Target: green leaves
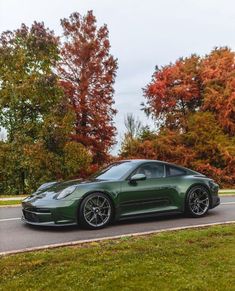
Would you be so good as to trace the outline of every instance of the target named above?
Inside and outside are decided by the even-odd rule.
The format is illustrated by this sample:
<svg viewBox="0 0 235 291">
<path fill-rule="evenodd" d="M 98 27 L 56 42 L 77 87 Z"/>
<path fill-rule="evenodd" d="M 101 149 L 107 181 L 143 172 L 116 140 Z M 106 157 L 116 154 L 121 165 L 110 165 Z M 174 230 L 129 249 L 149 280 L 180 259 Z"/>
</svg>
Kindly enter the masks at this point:
<svg viewBox="0 0 235 291">
<path fill-rule="evenodd" d="M 67 143 L 66 142 L 64 149 L 64 165 L 65 171 L 68 177 L 74 177 L 79 172 L 84 175 L 88 167 L 92 161 L 92 155 L 86 149 L 82 144 L 72 141 Z"/>
<path fill-rule="evenodd" d="M 39 23 L 35 22 L 30 29 L 22 23 L 21 28 L 13 32 L 3 33 L 0 40 L 0 82 L 1 86 L 0 95 L 0 117 L 1 115 L 0 125 L 7 129 L 9 139 L 12 141 L 15 134 L 19 132 L 25 136 L 30 136 L 33 140 L 37 135 L 43 121 L 43 116 L 50 112 L 50 108 L 59 98 L 57 79 L 53 71 L 53 66 L 59 58 L 58 40 L 50 30 L 45 28 L 43 23 Z"/>
<path fill-rule="evenodd" d="M 59 54 L 58 37 L 41 23 L 35 22 L 30 28 L 23 24 L 17 31 L 1 33 L 0 42 L 0 125 L 7 130 L 7 141 L 0 143 L 0 191 L 7 193 L 23 193 L 30 192 L 39 186 L 43 182 L 65 178 L 78 175 L 80 171 L 85 172 L 91 161 L 89 152 L 79 144 L 71 146 L 69 137 L 72 135 L 75 116 L 71 110 L 67 100 L 63 95 L 55 68 L 60 57 Z M 74 149 L 75 161 L 71 156 Z M 73 164 L 68 160 L 73 159 Z"/>
</svg>

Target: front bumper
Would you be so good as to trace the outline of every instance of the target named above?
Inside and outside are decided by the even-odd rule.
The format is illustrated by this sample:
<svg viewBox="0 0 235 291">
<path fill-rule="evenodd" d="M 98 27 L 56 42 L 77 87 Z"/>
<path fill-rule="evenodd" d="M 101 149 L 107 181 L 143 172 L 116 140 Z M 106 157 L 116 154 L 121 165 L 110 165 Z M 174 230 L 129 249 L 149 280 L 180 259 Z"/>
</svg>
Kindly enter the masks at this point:
<svg viewBox="0 0 235 291">
<path fill-rule="evenodd" d="M 55 226 L 76 225 L 77 223 L 77 211 L 78 201 L 53 200 L 43 201 L 30 202 L 30 200 L 22 201 L 22 221 L 26 223 L 32 225 L 51 226 Z"/>
<path fill-rule="evenodd" d="M 211 209 L 214 208 L 220 204 L 220 198 L 218 194 L 219 189 L 219 185 L 214 182 L 210 182 L 211 199 L 211 203 L 210 207 Z"/>
<path fill-rule="evenodd" d="M 212 196 L 211 207 L 210 206 L 211 209 L 214 208 L 220 204 L 220 197 L 218 196 Z"/>
<path fill-rule="evenodd" d="M 21 218 L 22 222 L 23 222 L 30 225 L 39 226 L 57 227 L 62 226 L 60 227 L 65 226 L 74 226 L 78 224 L 75 222 L 69 222 L 61 223 L 63 222 L 57 223 L 53 221 L 47 222 L 33 222 L 25 219 L 24 215 L 23 214 Z"/>
</svg>

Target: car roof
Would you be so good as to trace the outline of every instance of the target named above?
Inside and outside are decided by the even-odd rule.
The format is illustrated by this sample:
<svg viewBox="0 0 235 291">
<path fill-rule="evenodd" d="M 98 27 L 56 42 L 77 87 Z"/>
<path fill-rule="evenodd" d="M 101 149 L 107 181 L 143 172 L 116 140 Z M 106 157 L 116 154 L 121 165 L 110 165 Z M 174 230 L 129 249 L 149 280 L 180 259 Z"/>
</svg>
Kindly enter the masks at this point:
<svg viewBox="0 0 235 291">
<path fill-rule="evenodd" d="M 141 163 L 150 162 L 156 162 L 172 165 L 177 166 L 177 165 L 167 162 L 159 160 L 145 159 L 129 159 L 125 160 L 121 160 L 118 162 L 129 162 L 141 164 Z"/>
<path fill-rule="evenodd" d="M 185 167 L 172 163 L 167 162 L 165 161 L 149 159 L 128 159 L 126 160 L 121 160 L 118 162 L 130 162 L 134 163 L 138 165 L 138 164 L 142 165 L 140 164 L 145 163 L 157 162 L 167 165 L 179 168 L 186 170 L 188 173 L 193 174 L 198 174 L 203 175 L 200 173 Z"/>
</svg>

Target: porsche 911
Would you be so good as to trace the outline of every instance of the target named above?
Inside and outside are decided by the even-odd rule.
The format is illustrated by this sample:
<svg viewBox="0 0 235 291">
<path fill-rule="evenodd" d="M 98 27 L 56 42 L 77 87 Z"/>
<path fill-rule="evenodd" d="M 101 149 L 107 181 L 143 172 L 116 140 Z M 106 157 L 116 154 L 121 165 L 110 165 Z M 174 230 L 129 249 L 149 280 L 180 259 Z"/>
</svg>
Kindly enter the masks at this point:
<svg viewBox="0 0 235 291">
<path fill-rule="evenodd" d="M 169 213 L 184 213 L 192 217 L 199 218 L 205 215 L 211 209 L 219 205 L 220 201 L 218 194 L 219 185 L 211 179 L 195 171 L 179 166 L 162 161 L 152 160 L 125 160 L 113 163 L 87 180 L 76 180 L 61 182 L 52 182 L 46 183 L 39 187 L 37 191 L 22 201 L 22 209 L 23 213 L 22 220 L 26 223 L 33 225 L 55 226 L 68 225 L 79 225 L 86 228 L 93 229 L 97 229 L 102 228 L 115 221 L 126 219 L 168 214 Z"/>
</svg>

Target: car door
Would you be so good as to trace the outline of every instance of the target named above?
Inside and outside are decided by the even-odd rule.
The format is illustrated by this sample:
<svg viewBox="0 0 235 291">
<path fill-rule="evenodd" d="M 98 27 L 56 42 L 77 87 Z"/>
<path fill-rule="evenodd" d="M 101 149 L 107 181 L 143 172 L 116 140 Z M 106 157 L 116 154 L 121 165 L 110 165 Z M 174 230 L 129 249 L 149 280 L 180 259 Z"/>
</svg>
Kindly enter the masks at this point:
<svg viewBox="0 0 235 291">
<path fill-rule="evenodd" d="M 132 176 L 135 174 L 143 174 L 146 176 L 146 180 L 137 181 L 133 183 L 129 180 L 123 181 L 119 197 L 120 217 L 144 214 L 161 211 L 172 210 L 174 209 L 174 205 L 171 202 L 171 188 L 165 180 L 166 172 L 165 166 L 163 163 L 155 162 L 141 164 L 132 174 Z"/>
</svg>

